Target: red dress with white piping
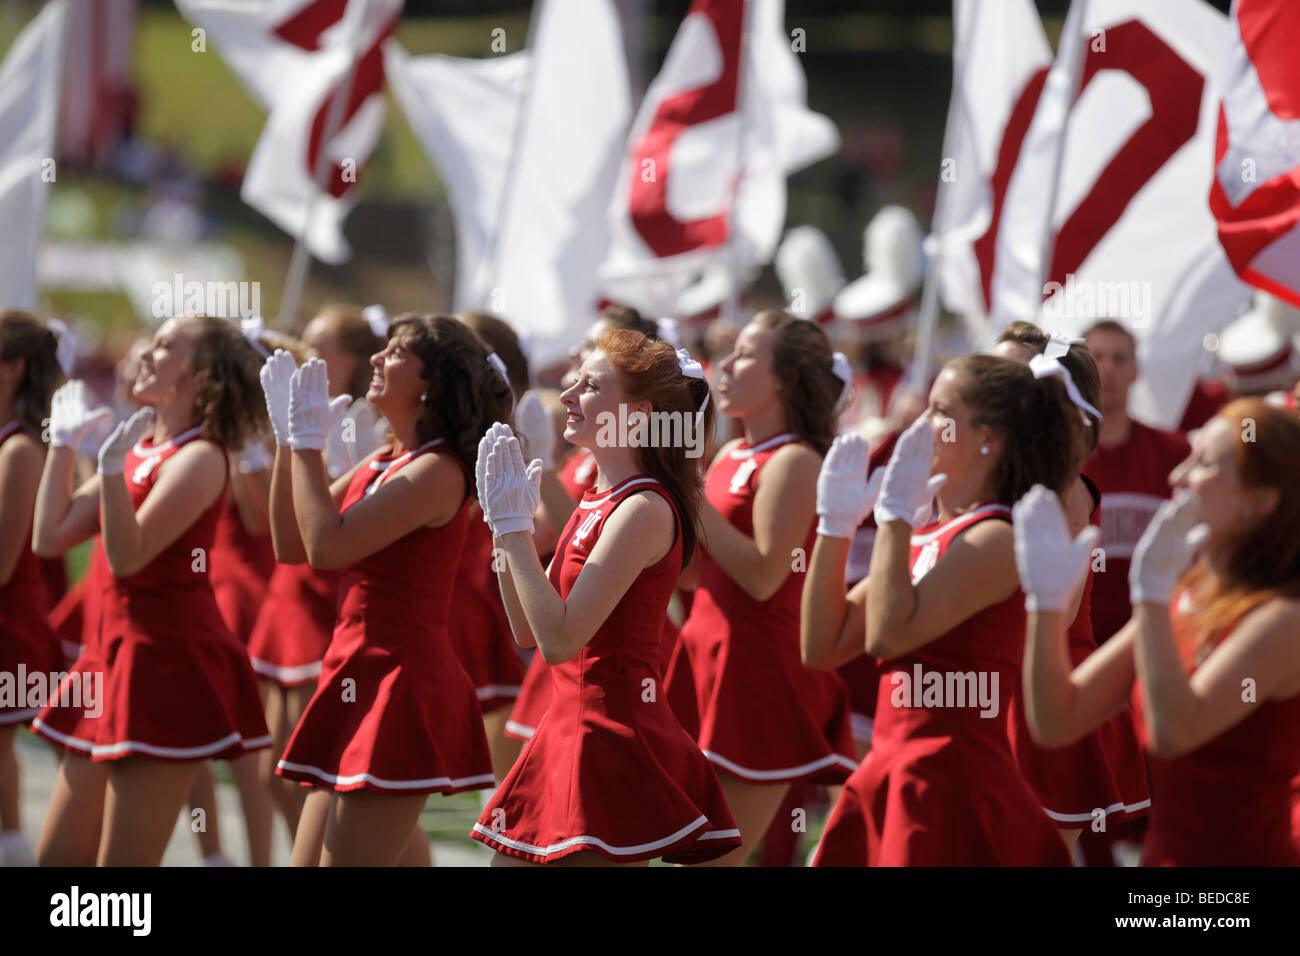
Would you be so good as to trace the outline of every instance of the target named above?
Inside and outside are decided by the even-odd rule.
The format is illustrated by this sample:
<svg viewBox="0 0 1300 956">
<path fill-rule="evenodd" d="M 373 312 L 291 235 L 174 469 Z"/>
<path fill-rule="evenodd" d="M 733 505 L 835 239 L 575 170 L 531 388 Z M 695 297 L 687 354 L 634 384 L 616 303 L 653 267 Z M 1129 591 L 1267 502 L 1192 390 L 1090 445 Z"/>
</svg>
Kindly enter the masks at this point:
<svg viewBox="0 0 1300 956">
<path fill-rule="evenodd" d="M 700 576 L 690 611 L 678 638 L 679 649 L 667 674 L 670 695 L 677 680 L 693 680 L 698 708 L 700 748 L 721 772 L 752 783 L 779 783 L 805 779 L 819 783 L 840 783 L 857 766 L 846 685 L 836 673 L 808 668 L 801 661 L 799 627 L 804 574 L 792 571 L 771 598 L 757 602 L 705 551 L 700 558 Z M 722 516 L 748 537 L 753 535 L 753 503 L 762 469 L 778 449 L 799 439 L 786 432 L 751 447 L 740 442 L 710 468 L 705 495 Z M 811 521 L 804 547 L 810 556 L 816 534 Z"/>
<path fill-rule="evenodd" d="M 1035 744 L 1027 724 L 1022 686 L 1018 684 L 1011 705 L 1008 726 L 1012 747 L 1023 776 L 1038 795 L 1047 814 L 1058 827 L 1069 829 L 1090 828 L 1098 817 L 1130 818 L 1145 814 L 1151 803 L 1145 759 L 1137 734 L 1131 709 L 1126 709 L 1077 742 L 1067 747 L 1048 749 Z M 1076 616 L 1067 631 L 1068 651 L 1072 667 L 1077 667 L 1098 648 L 1092 634 L 1090 599 L 1094 575 L 1089 569 Z M 1099 527 L 1099 510 L 1095 505 L 1089 521 Z M 1090 479 L 1084 478 L 1097 503 L 1101 499 Z"/>
<path fill-rule="evenodd" d="M 248 652 L 253 669 L 260 676 L 285 687 L 316 683 L 322 669 L 322 663 L 331 641 L 337 617 L 339 571 L 317 570 L 306 564 L 288 564 L 278 563 L 272 572 L 265 597 L 248 643 Z"/>
<path fill-rule="evenodd" d="M 228 496 L 220 514 L 210 561 L 210 578 L 219 608 L 230 632 L 243 644 L 247 645 L 264 602 L 269 582 L 275 567 L 274 551 L 270 536 L 254 536 L 245 529 L 232 496 Z"/>
<path fill-rule="evenodd" d="M 1173 757 L 1149 756 L 1152 805 L 1142 857 L 1142 866 L 1185 866 L 1189 867 L 1300 866 L 1300 790 L 1300 699 L 1299 695 L 1281 700 L 1241 701 L 1244 718 L 1217 736 L 1186 753 Z M 1169 613 L 1174 635 L 1189 674 L 1197 670 L 1191 654 L 1198 630 L 1190 616 L 1189 592 L 1185 589 L 1176 594 Z M 1140 682 L 1135 682 L 1132 699 L 1144 745 L 1147 741 Z M 1228 638 L 1230 626 L 1215 644 Z"/>
<path fill-rule="evenodd" d="M 437 528 L 421 527 L 342 570 L 339 586 L 338 619 L 316 690 L 288 744 L 276 772 L 282 776 L 339 791 L 363 789 L 386 793 L 450 793 L 493 786 L 494 778 L 474 687 L 455 655 L 447 633 L 453 586 L 469 518 L 470 478 L 466 472 L 466 497 L 453 518 Z M 388 450 L 376 455 L 354 475 L 341 504 L 344 513 L 379 488 L 388 477 L 417 457 L 429 454 L 446 455 L 463 469 L 463 463 L 437 439 L 399 457 Z"/>
<path fill-rule="evenodd" d="M 62 656 L 47 617 L 47 593 L 41 572 L 40 561 L 31 550 L 29 542 L 24 540 L 15 566 L 8 580 L 0 589 L 0 678 L 14 682 L 8 690 L 0 692 L 0 726 L 28 722 L 39 714 L 41 708 L 28 692 L 30 686 L 26 678 L 20 680 L 18 675 L 45 674 L 62 670 Z M 0 427 L 0 446 L 21 432 L 21 422 L 16 419 Z"/>
<path fill-rule="evenodd" d="M 898 658 L 883 662 L 871 751 L 848 780 L 826 826 L 813 863 L 818 866 L 907 865 L 1069 865 L 1069 856 L 1056 828 L 1042 811 L 1038 798 L 1021 777 L 1008 740 L 1006 710 L 1020 677 L 1026 620 L 1023 593 L 1018 590 L 1002 601 L 978 612 L 947 633 Z M 913 535 L 910 558 L 913 584 L 931 569 L 962 532 L 984 520 L 1010 520 L 1008 507 L 992 504 L 917 530 Z M 936 687 L 952 694 L 932 694 Z"/>
<path fill-rule="evenodd" d="M 661 857 L 670 862 L 697 863 L 722 855 L 741 843 L 713 769 L 669 707 L 662 685 L 662 617 L 681 569 L 682 547 L 679 530 L 669 553 L 639 575 L 589 642 L 573 659 L 549 668 L 554 687 L 552 701 L 532 736 L 470 835 L 499 852 L 543 864 L 577 852 L 592 851 L 622 863 Z M 648 492 L 672 499 L 652 477 L 636 476 L 603 493 L 588 490 L 564 529 L 547 577 L 563 599 L 570 594 L 609 517 L 628 496 Z"/>
<path fill-rule="evenodd" d="M 132 756 L 181 761 L 233 758 L 270 744 L 257 686 L 242 645 L 231 635 L 221 617 L 206 569 L 225 492 L 146 567 L 125 578 L 107 574 L 97 597 L 96 632 L 60 686 L 60 702 L 47 707 L 33 723 L 34 731 L 69 750 L 102 762 Z M 196 427 L 158 445 L 145 437 L 126 455 L 124 479 L 136 512 L 157 483 L 160 467 L 184 445 L 201 438 Z M 102 697 L 94 707 L 62 705 L 73 698 L 74 682 L 85 688 L 102 680 Z"/>
<path fill-rule="evenodd" d="M 449 622 L 450 637 L 458 658 L 473 682 L 482 711 L 486 713 L 511 706 L 519 695 L 524 676 L 524 666 L 518 654 L 493 567 L 493 536 L 478 507 L 472 503 L 463 554 L 456 571 L 455 596 L 455 611 Z"/>
</svg>

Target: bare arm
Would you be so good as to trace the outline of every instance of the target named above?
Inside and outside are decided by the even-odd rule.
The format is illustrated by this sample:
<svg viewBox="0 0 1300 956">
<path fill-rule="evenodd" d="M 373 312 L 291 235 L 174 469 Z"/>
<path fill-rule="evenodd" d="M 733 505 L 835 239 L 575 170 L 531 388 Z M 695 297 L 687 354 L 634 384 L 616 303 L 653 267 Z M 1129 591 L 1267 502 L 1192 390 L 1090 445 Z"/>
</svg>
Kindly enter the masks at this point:
<svg viewBox="0 0 1300 956">
<path fill-rule="evenodd" d="M 1020 587 L 1014 556 L 1014 539 L 1011 525 L 1000 521 L 982 521 L 960 535 L 928 573 L 913 586 L 909 565 L 911 528 L 902 520 L 892 520 L 879 527 L 873 549 L 866 612 L 866 651 L 874 657 L 889 659 L 901 656 L 936 639 L 985 608 L 1003 601 Z"/>
<path fill-rule="evenodd" d="M 511 629 L 517 644 L 522 647 L 536 647 L 537 643 L 531 629 L 512 576 L 501 538 L 494 538 L 493 558 L 496 563 L 498 583 Z"/>
<path fill-rule="evenodd" d="M 846 596 L 844 586 L 845 570 L 852 539 L 817 536 L 801 598 L 801 650 L 804 665 L 819 669 L 832 669 L 863 653 L 865 638 L 868 579 L 860 580 Z"/>
<path fill-rule="evenodd" d="M 0 586 L 6 585 L 10 580 L 23 553 L 30 545 L 34 506 L 43 466 L 43 448 L 35 440 L 24 434 L 19 434 L 4 443 L 0 448 Z"/>
<path fill-rule="evenodd" d="M 137 512 L 132 504 L 124 473 L 100 476 L 100 493 L 103 522 L 102 541 L 110 569 L 119 578 L 137 573 L 180 537 L 219 498 L 225 482 L 226 458 L 214 443 L 200 440 L 189 443 L 159 466 L 157 482 Z"/>
<path fill-rule="evenodd" d="M 73 493 L 73 481 L 76 464 L 76 451 L 64 445 L 48 450 L 37 492 L 32 533 L 32 549 L 39 557 L 58 557 L 99 532 L 100 478 L 95 473 Z"/>
<path fill-rule="evenodd" d="M 424 455 L 401 468 L 374 493 L 342 513 L 333 492 L 348 487 L 342 477 L 331 488 L 321 452 L 308 449 L 291 452 L 292 498 L 302 545 L 313 569 L 339 569 L 378 551 L 420 527 L 444 524 L 457 514 L 467 491 L 466 479 L 458 464 L 446 455 Z"/>
<path fill-rule="evenodd" d="M 754 537 L 747 536 L 724 518 L 718 511 L 706 502 L 701 506 L 701 521 L 709 554 L 748 595 L 758 601 L 766 601 L 772 597 L 792 572 L 792 552 L 804 545 L 815 516 L 817 479 L 822 460 L 817 453 L 801 445 L 789 444 L 776 451 L 763 469 L 755 495 L 753 510 Z"/>
<path fill-rule="evenodd" d="M 1135 655 L 1151 749 L 1157 755 L 1171 757 L 1192 751 L 1258 711 L 1261 702 L 1300 695 L 1300 654 L 1296 654 L 1296 636 L 1300 631 L 1300 602 L 1275 598 L 1248 614 L 1190 677 L 1178 656 L 1167 606 L 1147 603 L 1136 608 Z"/>
<path fill-rule="evenodd" d="M 230 490 L 241 524 L 248 534 L 255 537 L 264 537 L 270 533 L 270 521 L 268 507 L 271 479 L 271 470 L 265 469 L 249 473 L 242 471 L 232 459 L 229 473 L 231 485 Z"/>
<path fill-rule="evenodd" d="M 578 504 L 569 496 L 556 471 L 548 471 L 543 473 L 541 480 L 540 512 L 542 517 L 558 532 L 563 529 Z"/>
<path fill-rule="evenodd" d="M 661 559 L 673 546 L 674 520 L 670 505 L 655 493 L 639 493 L 624 500 L 606 520 L 601 533 L 568 597 L 563 600 L 543 572 L 530 535 L 523 531 L 507 534 L 498 539 L 506 554 L 515 593 L 535 642 L 546 663 L 554 665 L 572 659 L 584 648 L 643 570 Z"/>
<path fill-rule="evenodd" d="M 276 447 L 275 457 L 270 474 L 268 506 L 270 528 L 276 560 L 285 564 L 302 564 L 307 562 L 307 553 L 302 541 L 294 508 L 291 453 L 287 446 Z M 340 507 L 346 490 L 357 470 L 365 464 L 364 460 L 334 481 L 329 490 L 336 507 Z"/>
</svg>

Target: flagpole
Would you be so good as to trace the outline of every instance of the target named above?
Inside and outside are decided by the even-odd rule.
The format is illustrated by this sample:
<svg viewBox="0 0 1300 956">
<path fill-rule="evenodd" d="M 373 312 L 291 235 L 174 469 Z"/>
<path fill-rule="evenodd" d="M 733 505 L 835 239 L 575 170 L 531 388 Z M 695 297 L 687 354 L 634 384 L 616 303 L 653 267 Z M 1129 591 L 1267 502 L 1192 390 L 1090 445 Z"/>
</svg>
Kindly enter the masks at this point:
<svg viewBox="0 0 1300 956">
<path fill-rule="evenodd" d="M 741 286 L 741 270 L 739 262 L 736 215 L 740 190 L 743 182 L 744 149 L 745 137 L 748 130 L 748 110 L 745 95 L 745 72 L 753 0 L 743 0 L 737 69 L 736 105 L 739 119 L 733 168 L 736 178 L 728 213 L 727 267 L 729 286 L 721 314 L 725 321 L 732 326 L 739 326 Z"/>
<path fill-rule="evenodd" d="M 1064 23 L 1067 28 L 1071 25 L 1070 15 L 1076 5 L 1079 10 L 1079 17 L 1074 27 L 1080 38 L 1074 62 L 1068 65 L 1069 73 L 1069 92 L 1059 135 L 1056 140 L 1042 236 L 1040 240 L 1040 257 L 1036 288 L 1029 290 L 1029 301 L 1036 304 L 1036 311 L 1041 311 L 1046 282 L 1049 278 L 1056 237 L 1053 225 L 1064 158 L 1064 148 L 1070 116 L 1079 87 L 1083 64 L 1088 53 L 1081 37 L 1087 24 L 1088 0 L 1074 0 Z M 1063 34 L 1058 44 L 1058 51 L 1068 38 L 1063 29 Z"/>
<path fill-rule="evenodd" d="M 910 385 L 917 394 L 924 398 L 928 381 L 934 333 L 937 326 L 939 307 L 937 286 L 943 254 L 943 242 L 946 223 L 947 190 L 941 173 L 932 221 L 933 254 L 926 266 L 918 323 L 916 344 L 909 376 Z M 966 32 L 960 51 L 954 46 L 952 89 L 941 150 L 941 161 L 949 156 L 953 141 L 954 117 L 960 109 L 964 92 L 963 87 L 964 69 L 968 59 L 973 29 Z M 959 0 L 954 0 L 953 15 L 953 28 L 956 33 L 956 5 Z"/>
<path fill-rule="evenodd" d="M 282 294 L 280 311 L 276 321 L 277 328 L 295 330 L 298 326 L 295 317 L 312 260 L 306 242 L 318 196 L 325 188 L 330 165 L 326 158 L 329 144 L 341 125 L 344 111 L 354 82 L 361 41 L 364 31 L 369 0 L 360 0 L 360 22 L 349 49 L 350 58 L 337 94 L 330 102 L 313 172 L 314 191 L 309 194 L 302 226 L 296 238 Z"/>
<path fill-rule="evenodd" d="M 477 308 L 490 309 L 487 304 L 491 283 L 499 273 L 498 259 L 501 235 L 504 230 L 505 221 L 514 190 L 516 175 L 520 159 L 520 146 L 524 134 L 537 71 L 537 52 L 534 45 L 537 23 L 544 14 L 548 0 L 541 0 L 533 8 L 525 41 L 525 49 L 528 53 L 526 82 L 515 119 L 511 145 L 496 218 L 496 227 L 488 239 L 488 247 L 478 274 L 474 279 L 475 287 L 467 301 Z"/>
</svg>

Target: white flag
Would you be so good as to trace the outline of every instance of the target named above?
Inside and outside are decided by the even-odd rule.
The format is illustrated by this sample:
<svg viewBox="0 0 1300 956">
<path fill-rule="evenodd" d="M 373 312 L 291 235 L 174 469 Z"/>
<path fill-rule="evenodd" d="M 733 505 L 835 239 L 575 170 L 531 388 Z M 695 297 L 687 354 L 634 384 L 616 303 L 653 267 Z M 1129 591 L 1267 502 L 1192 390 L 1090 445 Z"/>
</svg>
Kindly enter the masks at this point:
<svg viewBox="0 0 1300 956">
<path fill-rule="evenodd" d="M 953 98 L 947 123 L 946 150 L 940 174 L 944 223 L 934 223 L 936 237 L 940 243 L 938 280 L 944 306 L 959 315 L 982 319 L 988 312 L 993 247 L 1011 174 L 1052 61 L 1052 53 L 1032 0 L 956 0 L 954 10 Z"/>
<path fill-rule="evenodd" d="M 1227 18 L 1199 0 L 1090 0 L 1085 7 L 1076 0 L 1069 14 L 1059 50 L 1009 184 L 996 243 L 990 315 L 995 327 L 1017 318 L 1039 321 L 1051 331 L 1075 335 L 1103 316 L 1123 321 L 1137 336 L 1142 374 L 1131 395 L 1131 412 L 1142 420 L 1166 429 L 1177 425 L 1203 362 L 1203 337 L 1237 317 L 1250 292 L 1236 277 L 1217 239 L 1215 220 L 1205 199 L 1211 187 L 1219 99 L 1218 78 L 1228 39 Z M 1042 252 L 1047 199 L 1055 193 L 1049 263 L 1043 269 Z M 1058 130 L 1068 122 L 1063 142 Z"/>
<path fill-rule="evenodd" d="M 318 259 L 334 264 L 347 260 L 351 252 L 342 235 L 342 223 L 355 202 L 355 188 L 382 129 L 384 110 L 382 45 L 396 27 L 404 0 L 274 0 L 258 4 L 237 3 L 232 0 L 177 0 L 182 14 L 204 32 L 201 40 L 215 44 L 252 96 L 271 113 L 247 168 L 240 196 L 292 236 L 305 235 L 307 249 Z M 324 190 L 317 185 L 317 172 L 323 173 Z"/>
<path fill-rule="evenodd" d="M 33 308 L 37 303 L 36 261 L 44 230 L 44 211 L 48 187 L 55 174 L 54 157 L 62 51 L 66 22 L 65 0 L 54 0 L 19 34 L 0 68 L 0 219 L 8 239 L 4 255 L 0 257 L 0 307 Z"/>
<path fill-rule="evenodd" d="M 1223 79 L 1223 100 L 1210 205 L 1219 223 L 1219 239 L 1236 270 L 1247 282 L 1300 306 L 1300 196 L 1295 185 L 1300 177 L 1300 76 L 1294 68 L 1295 42 L 1300 32 L 1300 5 L 1283 0 L 1234 0 L 1230 20 L 1230 39 Z"/>
<path fill-rule="evenodd" d="M 631 113 L 630 93 L 618 13 L 613 0 L 543 0 L 533 16 L 529 88 L 515 139 L 510 173 L 490 263 L 474 293 L 476 305 L 505 317 L 522 336 L 533 362 L 539 365 L 561 359 L 593 318 L 597 294 L 596 269 L 608 245 L 606 214 Z"/>
<path fill-rule="evenodd" d="M 680 292 L 712 264 L 723 261 L 738 272 L 768 263 L 775 253 L 785 220 L 785 179 L 793 172 L 836 151 L 840 140 L 830 120 L 807 109 L 803 72 L 784 27 L 784 0 L 694 0 L 674 39 L 661 70 L 650 86 L 630 134 L 610 212 L 613 243 L 601 271 L 606 293 L 652 314 L 672 311 Z"/>
<path fill-rule="evenodd" d="M 530 56 L 528 51 L 486 59 L 466 59 L 434 54 L 412 59 L 394 39 L 384 46 L 385 71 L 392 90 L 416 136 L 437 169 L 448 196 L 456 223 L 456 270 L 454 306 L 458 312 L 475 305 L 477 289 L 486 284 L 488 262 L 502 210 L 502 201 L 528 75 Z"/>
</svg>

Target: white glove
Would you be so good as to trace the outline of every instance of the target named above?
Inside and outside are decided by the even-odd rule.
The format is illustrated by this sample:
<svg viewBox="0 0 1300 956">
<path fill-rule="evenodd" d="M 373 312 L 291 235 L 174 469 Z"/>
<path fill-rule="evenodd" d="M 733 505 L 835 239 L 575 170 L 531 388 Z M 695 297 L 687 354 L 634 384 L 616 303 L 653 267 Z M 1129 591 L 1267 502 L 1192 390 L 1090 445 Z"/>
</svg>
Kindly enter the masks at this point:
<svg viewBox="0 0 1300 956">
<path fill-rule="evenodd" d="M 288 446 L 294 450 L 320 450 L 324 448 L 326 438 L 333 420 L 342 411 L 329 400 L 326 367 L 323 360 L 313 358 L 293 372 L 290 382 L 290 392 L 288 424 Z"/>
<path fill-rule="evenodd" d="M 235 457 L 236 468 L 240 474 L 246 475 L 268 470 L 273 466 L 274 459 L 264 445 L 260 436 L 256 436 L 249 440 Z"/>
<path fill-rule="evenodd" d="M 517 438 L 498 438 L 488 455 L 485 467 L 485 511 L 495 536 L 499 536 L 514 532 L 523 531 L 532 534 L 534 527 L 534 513 L 540 493 L 541 462 L 535 459 L 525 470 Z"/>
<path fill-rule="evenodd" d="M 1139 604 L 1148 603 L 1168 605 L 1179 577 L 1191 562 L 1196 550 L 1208 534 L 1207 525 L 1198 524 L 1201 504 L 1199 497 L 1192 493 L 1182 493 L 1162 504 L 1141 538 L 1133 554 L 1129 575 L 1131 603 L 1135 609 Z"/>
<path fill-rule="evenodd" d="M 289 410 L 291 381 L 297 364 L 290 353 L 282 349 L 277 349 L 264 363 L 259 375 L 266 402 L 268 414 L 277 446 L 287 445 L 289 441 Z"/>
<path fill-rule="evenodd" d="M 929 415 L 921 415 L 900 437 L 885 469 L 879 499 L 875 504 L 874 513 L 877 524 L 882 527 L 888 521 L 901 520 L 914 528 L 925 521 L 935 496 L 948 477 L 942 474 L 930 476 L 930 465 L 934 450 L 933 427 Z"/>
<path fill-rule="evenodd" d="M 866 477 L 869 457 L 868 442 L 859 435 L 841 435 L 835 439 L 822 465 L 817 482 L 816 509 L 818 516 L 817 534 L 827 537 L 851 538 L 874 504 L 883 478 L 884 469 L 878 468 L 869 482 Z"/>
<path fill-rule="evenodd" d="M 146 406 L 140 409 L 123 422 L 119 423 L 100 448 L 98 454 L 98 473 L 103 476 L 119 475 L 124 472 L 126 457 L 133 447 L 153 426 L 155 418 L 154 408 Z"/>
<path fill-rule="evenodd" d="M 1025 605 L 1027 612 L 1063 610 L 1087 574 L 1091 555 L 1099 536 L 1099 529 L 1091 525 L 1083 529 L 1075 539 L 1070 536 L 1065 513 L 1057 496 L 1043 486 L 1037 484 L 1012 507 L 1016 562 L 1026 599 Z"/>
<path fill-rule="evenodd" d="M 515 417 L 522 440 L 529 453 L 542 461 L 544 470 L 552 470 L 555 466 L 554 454 L 556 441 L 556 433 L 551 414 L 537 393 L 530 390 L 523 395 L 515 410 Z"/>
<path fill-rule="evenodd" d="M 83 380 L 74 379 L 59 387 L 53 394 L 51 402 L 50 431 L 50 447 L 78 447 L 82 442 L 99 424 L 112 418 L 112 410 L 102 406 L 93 410 L 88 407 Z"/>
<path fill-rule="evenodd" d="M 486 472 L 487 460 L 498 438 L 508 439 L 515 437 L 509 426 L 495 421 L 485 433 L 479 444 L 475 473 L 478 498 L 484 522 L 490 524 L 486 503 L 485 492 L 487 483 Z"/>
</svg>

